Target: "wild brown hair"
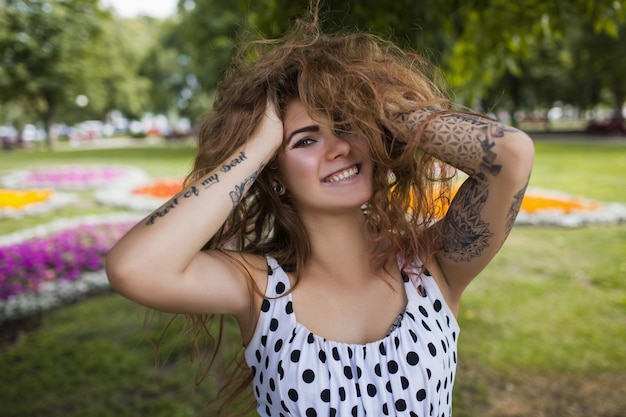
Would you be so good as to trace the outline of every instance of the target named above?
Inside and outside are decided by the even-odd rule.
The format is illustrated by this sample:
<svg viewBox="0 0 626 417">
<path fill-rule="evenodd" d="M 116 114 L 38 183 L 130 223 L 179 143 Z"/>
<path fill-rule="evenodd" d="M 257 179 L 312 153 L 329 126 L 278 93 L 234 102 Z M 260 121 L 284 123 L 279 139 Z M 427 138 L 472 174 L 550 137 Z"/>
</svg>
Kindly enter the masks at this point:
<svg viewBox="0 0 626 417">
<path fill-rule="evenodd" d="M 425 233 L 428 227 L 441 216 L 439 198 L 447 201 L 451 174 L 446 166 L 420 150 L 421 132 L 398 123 L 398 116 L 431 106 L 446 110 L 451 106 L 443 91 L 437 70 L 420 55 L 405 51 L 375 35 L 364 33 L 320 33 L 317 8 L 315 3 L 308 18 L 296 21 L 292 29 L 279 39 L 254 41 L 241 48 L 218 87 L 213 108 L 201 126 L 194 169 L 185 182 L 190 184 L 219 167 L 227 157 L 250 138 L 264 114 L 268 99 L 274 103 L 283 117 L 287 103 L 298 98 L 310 113 L 322 114 L 338 130 L 347 130 L 367 140 L 374 165 L 373 193 L 364 210 L 368 232 L 381 249 L 375 260 L 384 265 L 387 260 L 402 254 L 407 266 L 420 256 L 427 266 L 435 251 L 434 240 Z M 275 258 L 283 268 L 298 277 L 310 254 L 310 246 L 306 231 L 288 195 L 280 196 L 272 190 L 271 170 L 278 168 L 271 162 L 262 172 L 216 235 L 206 243 L 205 249 L 230 249 Z M 251 374 L 243 365 L 238 367 L 239 372 L 248 374 L 232 392 L 241 393 L 251 380 Z M 205 321 L 195 317 L 196 322 L 205 327 Z"/>
</svg>

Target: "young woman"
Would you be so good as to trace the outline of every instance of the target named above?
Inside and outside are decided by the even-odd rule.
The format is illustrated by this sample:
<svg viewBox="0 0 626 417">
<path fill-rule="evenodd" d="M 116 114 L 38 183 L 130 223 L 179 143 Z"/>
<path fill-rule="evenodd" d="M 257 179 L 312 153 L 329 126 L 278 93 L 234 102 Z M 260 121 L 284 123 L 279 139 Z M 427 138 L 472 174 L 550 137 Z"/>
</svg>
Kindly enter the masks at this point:
<svg viewBox="0 0 626 417">
<path fill-rule="evenodd" d="M 422 59 L 368 34 L 328 35 L 319 33 L 316 20 L 297 23 L 292 31 L 278 41 L 259 42 L 243 51 L 221 83 L 213 108 L 200 131 L 198 155 L 184 190 L 135 226 L 108 254 L 107 271 L 113 289 L 130 299 L 156 310 L 193 315 L 233 315 L 238 323 L 260 416 L 356 416 L 373 415 L 450 416 L 459 329 L 455 319 L 463 290 L 495 256 L 512 228 L 530 175 L 533 158 L 533 143 L 526 134 L 485 117 L 455 110 L 436 85 L 430 66 Z M 449 202 L 456 169 L 466 178 Z"/>
</svg>

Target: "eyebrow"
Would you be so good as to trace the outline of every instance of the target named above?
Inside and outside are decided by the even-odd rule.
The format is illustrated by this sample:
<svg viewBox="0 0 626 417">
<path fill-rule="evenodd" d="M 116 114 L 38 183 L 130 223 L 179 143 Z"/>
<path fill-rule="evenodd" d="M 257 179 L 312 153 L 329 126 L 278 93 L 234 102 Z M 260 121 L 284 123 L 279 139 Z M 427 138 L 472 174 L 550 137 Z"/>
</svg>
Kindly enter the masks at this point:
<svg viewBox="0 0 626 417">
<path fill-rule="evenodd" d="M 289 143 L 294 135 L 304 132 L 319 132 L 320 128 L 316 125 L 311 125 L 309 126 L 305 126 L 301 128 L 294 130 L 288 137 L 285 143 Z"/>
</svg>

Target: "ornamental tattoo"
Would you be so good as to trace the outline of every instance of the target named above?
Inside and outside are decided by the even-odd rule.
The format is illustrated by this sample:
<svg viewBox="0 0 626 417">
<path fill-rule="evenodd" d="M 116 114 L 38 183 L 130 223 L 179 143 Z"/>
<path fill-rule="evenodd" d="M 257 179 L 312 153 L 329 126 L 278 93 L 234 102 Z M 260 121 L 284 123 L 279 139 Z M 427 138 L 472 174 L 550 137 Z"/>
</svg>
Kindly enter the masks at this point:
<svg viewBox="0 0 626 417">
<path fill-rule="evenodd" d="M 489 240 L 493 235 L 489 230 L 489 224 L 482 220 L 480 214 L 488 196 L 487 187 L 481 187 L 474 178 L 469 178 L 459 190 L 448 211 L 444 220 L 443 253 L 445 257 L 456 262 L 468 262 L 481 255 L 482 251 L 489 246 Z"/>
<path fill-rule="evenodd" d="M 468 262 L 480 256 L 489 245 L 493 234 L 490 230 L 490 224 L 484 221 L 481 214 L 489 193 L 485 181 L 500 174 L 502 167 L 497 161 L 497 155 L 494 150 L 498 139 L 503 138 L 507 132 L 517 131 L 501 123 L 472 114 L 449 112 L 431 108 L 426 108 L 420 111 L 387 113 L 394 121 L 400 123 L 411 132 L 418 133 L 423 126 L 422 136 L 423 140 L 421 146 L 424 151 L 436 156 L 443 161 L 467 173 L 469 177 L 459 190 L 446 215 L 443 225 L 442 245 L 444 257 L 456 262 Z M 524 189 L 516 195 L 508 214 L 505 230 L 507 234 L 512 226 L 522 201 Z M 436 117 L 430 118 L 434 113 L 439 113 Z"/>
<path fill-rule="evenodd" d="M 507 218 L 507 222 L 505 228 L 505 237 L 508 236 L 514 225 L 517 216 L 521 207 L 525 193 L 528 183 L 519 191 L 519 192 L 515 194 L 513 201 L 508 213 Z"/>
<path fill-rule="evenodd" d="M 440 117 L 440 120 L 431 122 L 432 128 L 436 131 L 431 144 L 441 151 L 442 159 L 450 161 L 464 171 L 471 175 L 475 175 L 479 178 L 484 179 L 486 174 L 496 175 L 501 171 L 501 166 L 495 163 L 496 155 L 492 148 L 496 145 L 492 138 L 503 137 L 504 130 L 495 123 L 473 116 L 462 114 L 447 114 Z M 469 140 L 468 135 L 474 136 L 474 140 Z"/>
</svg>

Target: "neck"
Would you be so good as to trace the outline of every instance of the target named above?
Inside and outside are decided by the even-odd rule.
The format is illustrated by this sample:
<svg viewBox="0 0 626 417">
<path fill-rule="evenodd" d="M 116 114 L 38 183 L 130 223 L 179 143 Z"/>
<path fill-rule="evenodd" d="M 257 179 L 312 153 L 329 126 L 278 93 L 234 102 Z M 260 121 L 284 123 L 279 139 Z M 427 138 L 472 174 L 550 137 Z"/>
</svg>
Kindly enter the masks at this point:
<svg viewBox="0 0 626 417">
<path fill-rule="evenodd" d="M 310 270 L 322 271 L 336 279 L 353 280 L 372 276 L 372 265 L 371 261 L 376 251 L 376 244 L 370 241 L 367 236 L 364 216 L 359 209 L 358 212 L 343 213 L 335 215 L 316 216 L 314 220 L 305 221 L 311 244 L 311 257 L 305 269 Z"/>
</svg>

